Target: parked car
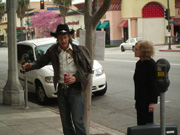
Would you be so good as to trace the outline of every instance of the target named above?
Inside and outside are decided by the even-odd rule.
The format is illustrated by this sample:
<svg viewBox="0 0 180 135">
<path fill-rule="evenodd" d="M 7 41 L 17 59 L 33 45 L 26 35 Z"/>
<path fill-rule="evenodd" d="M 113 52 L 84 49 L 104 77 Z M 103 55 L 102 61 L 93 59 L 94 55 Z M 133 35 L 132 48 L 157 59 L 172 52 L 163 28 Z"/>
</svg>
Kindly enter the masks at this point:
<svg viewBox="0 0 180 135">
<path fill-rule="evenodd" d="M 49 65 L 45 66 L 42 68 L 37 70 L 33 70 L 26 73 L 28 81 L 28 91 L 32 92 L 36 92 L 38 100 L 40 104 L 46 104 L 50 98 L 56 98 L 55 91 L 53 84 L 53 69 L 51 64 L 49 62 Z M 18 56 L 18 73 L 20 82 L 23 87 L 25 87 L 24 74 L 22 68 L 22 57 L 26 55 L 26 56 L 30 57 L 28 59 L 32 62 L 36 60 L 41 58 L 46 52 L 49 47 L 56 43 L 56 39 L 54 38 L 42 38 L 40 39 L 28 40 L 26 41 L 18 42 L 17 46 Z M 94 95 L 100 96 L 105 94 L 107 89 L 107 85 L 106 76 L 103 68 L 101 64 L 96 60 L 94 60 L 93 71 L 92 91 Z M 78 45 L 78 41 L 73 40 L 73 44 L 74 42 L 77 46 Z"/>
<path fill-rule="evenodd" d="M 121 51 L 124 52 L 126 50 L 130 50 L 134 51 L 136 42 L 137 42 L 141 40 L 147 40 L 147 39 L 139 37 L 137 38 L 130 38 L 124 42 L 125 43 L 120 44 Z"/>
</svg>

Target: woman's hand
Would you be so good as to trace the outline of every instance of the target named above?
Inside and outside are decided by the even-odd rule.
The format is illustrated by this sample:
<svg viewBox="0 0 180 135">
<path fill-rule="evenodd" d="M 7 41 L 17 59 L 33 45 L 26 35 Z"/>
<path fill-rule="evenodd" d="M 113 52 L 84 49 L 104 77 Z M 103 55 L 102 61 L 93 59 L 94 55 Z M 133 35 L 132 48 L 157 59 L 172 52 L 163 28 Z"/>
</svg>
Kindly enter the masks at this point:
<svg viewBox="0 0 180 135">
<path fill-rule="evenodd" d="M 149 104 L 149 112 L 154 112 L 155 108 L 155 104 L 154 103 L 150 103 L 152 104 Z"/>
</svg>

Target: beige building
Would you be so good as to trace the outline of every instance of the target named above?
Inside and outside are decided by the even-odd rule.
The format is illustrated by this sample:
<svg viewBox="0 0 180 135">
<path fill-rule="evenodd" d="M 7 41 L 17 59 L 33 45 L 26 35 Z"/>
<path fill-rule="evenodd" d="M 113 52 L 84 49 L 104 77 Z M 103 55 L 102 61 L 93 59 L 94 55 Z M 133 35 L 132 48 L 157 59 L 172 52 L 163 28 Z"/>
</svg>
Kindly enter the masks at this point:
<svg viewBox="0 0 180 135">
<path fill-rule="evenodd" d="M 167 39 L 168 35 L 170 35 L 174 42 L 174 36 L 175 32 L 179 32 L 180 34 L 180 0 L 169 0 L 170 16 L 171 28 L 171 32 L 169 32 L 166 28 L 168 24 L 168 22 L 165 18 L 164 11 L 168 8 L 167 5 L 167 0 L 116 0 L 112 0 L 112 3 L 109 9 L 101 20 L 100 23 L 100 30 L 105 30 L 106 32 L 106 43 L 109 44 L 114 45 L 118 45 L 123 42 L 127 39 L 129 38 L 140 37 L 146 38 L 151 41 L 155 44 L 162 44 L 167 43 Z M 75 5 L 79 10 L 84 9 L 84 3 L 80 3 Z M 82 28 L 83 24 L 80 23 L 76 28 Z M 108 24 L 108 26 L 102 26 L 104 22 Z M 76 18 L 77 14 L 76 16 L 69 16 L 69 17 L 78 19 Z M 101 5 L 102 1 L 100 0 Z"/>
<path fill-rule="evenodd" d="M 127 2 L 124 0 L 122 0 L 121 7 L 122 7 L 121 12 L 121 19 L 127 19 L 128 21 L 128 29 L 129 29 L 128 33 L 129 33 L 128 37 L 142 37 L 146 38 L 156 44 L 164 44 L 165 42 L 165 37 L 168 36 L 168 31 L 166 28 L 167 24 L 168 26 L 168 22 L 165 18 L 164 20 L 164 10 L 167 9 L 167 1 L 165 0 L 153 0 L 155 1 L 149 0 L 140 0 L 142 1 L 136 0 L 128 0 L 128 2 Z M 170 10 L 171 8 L 170 12 L 171 18 L 175 16 L 175 0 L 171 0 L 169 4 Z M 171 26 L 172 30 L 171 36 L 174 36 L 173 31 L 173 26 Z M 173 21 L 173 19 L 170 20 Z"/>
</svg>

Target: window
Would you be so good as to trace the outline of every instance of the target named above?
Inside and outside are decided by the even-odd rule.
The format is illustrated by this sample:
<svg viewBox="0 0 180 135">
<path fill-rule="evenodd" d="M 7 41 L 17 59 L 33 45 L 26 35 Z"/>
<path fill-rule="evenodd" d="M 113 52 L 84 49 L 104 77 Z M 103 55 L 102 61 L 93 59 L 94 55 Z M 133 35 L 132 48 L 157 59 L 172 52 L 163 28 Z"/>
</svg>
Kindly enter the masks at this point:
<svg viewBox="0 0 180 135">
<path fill-rule="evenodd" d="M 135 41 L 135 39 L 131 39 L 131 41 L 129 42 L 134 43 Z"/>
<path fill-rule="evenodd" d="M 33 51 L 32 47 L 24 45 L 19 45 L 17 46 L 18 56 L 18 63 L 22 63 L 22 59 L 24 58 L 22 58 L 25 53 L 27 53 L 29 55 L 29 59 L 32 63 L 34 60 Z"/>
<path fill-rule="evenodd" d="M 164 11 L 163 7 L 159 4 L 155 2 L 151 2 L 147 4 L 146 4 L 142 10 L 142 17 L 145 18 L 160 17 L 164 17 Z"/>
</svg>

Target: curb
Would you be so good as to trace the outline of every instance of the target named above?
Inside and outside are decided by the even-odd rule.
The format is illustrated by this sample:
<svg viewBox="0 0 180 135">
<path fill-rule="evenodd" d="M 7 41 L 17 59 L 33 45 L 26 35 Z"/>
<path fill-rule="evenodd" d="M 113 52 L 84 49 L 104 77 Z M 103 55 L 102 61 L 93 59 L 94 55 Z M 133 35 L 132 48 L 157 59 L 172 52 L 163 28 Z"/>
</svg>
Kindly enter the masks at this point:
<svg viewBox="0 0 180 135">
<path fill-rule="evenodd" d="M 159 52 L 180 52 L 180 50 L 159 50 Z"/>
</svg>

